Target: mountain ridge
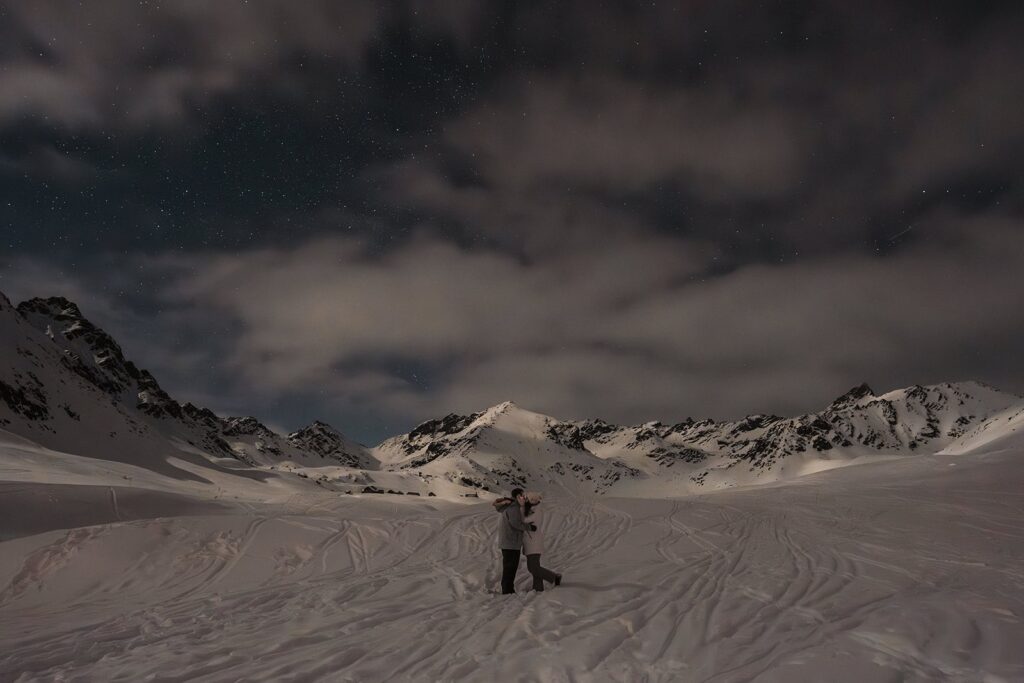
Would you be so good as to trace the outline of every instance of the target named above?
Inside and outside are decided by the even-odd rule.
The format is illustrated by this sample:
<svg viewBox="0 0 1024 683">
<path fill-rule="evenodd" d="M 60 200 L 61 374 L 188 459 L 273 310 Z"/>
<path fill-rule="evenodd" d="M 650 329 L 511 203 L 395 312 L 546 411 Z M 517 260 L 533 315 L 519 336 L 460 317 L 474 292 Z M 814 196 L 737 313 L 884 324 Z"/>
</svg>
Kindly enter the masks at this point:
<svg viewBox="0 0 1024 683">
<path fill-rule="evenodd" d="M 228 458 L 247 468 L 295 473 L 329 488 L 351 493 L 386 491 L 474 496 L 518 486 L 543 486 L 573 493 L 626 493 L 652 486 L 687 493 L 730 486 L 769 482 L 872 457 L 938 452 L 990 432 L 985 424 L 996 416 L 1024 405 L 1024 398 L 972 380 L 896 389 L 879 395 L 867 384 L 856 385 L 819 411 L 791 417 L 757 414 L 730 421 L 687 418 L 670 425 L 655 420 L 637 425 L 616 425 L 601 419 L 563 420 L 524 409 L 510 400 L 467 415 L 452 413 L 420 423 L 407 433 L 390 436 L 371 448 L 357 443 L 320 419 L 288 434 L 279 434 L 252 416 L 219 416 L 209 409 L 174 400 L 149 372 L 129 361 L 114 338 L 87 319 L 76 304 L 62 297 L 32 298 L 15 306 L 0 292 L 0 326 L 7 354 L 0 362 L 0 427 L 54 448 L 83 448 L 86 455 L 141 462 L 164 471 L 174 443 L 186 444 L 215 466 L 228 467 Z"/>
</svg>

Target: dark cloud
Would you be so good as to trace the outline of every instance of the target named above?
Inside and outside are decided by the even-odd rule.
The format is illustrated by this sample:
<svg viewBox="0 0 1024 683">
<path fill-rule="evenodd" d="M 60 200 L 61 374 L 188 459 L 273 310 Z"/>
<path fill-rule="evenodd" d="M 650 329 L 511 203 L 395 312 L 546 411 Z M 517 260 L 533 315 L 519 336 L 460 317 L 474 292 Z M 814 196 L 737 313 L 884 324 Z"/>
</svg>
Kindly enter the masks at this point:
<svg viewBox="0 0 1024 683">
<path fill-rule="evenodd" d="M 749 101 L 725 90 L 655 87 L 619 80 L 581 81 L 535 77 L 505 91 L 500 101 L 475 108 L 447 127 L 447 139 L 456 150 L 473 157 L 485 181 L 518 189 L 560 183 L 620 192 L 636 191 L 656 182 L 678 181 L 693 185 L 707 193 L 754 197 L 787 192 L 799 176 L 802 157 L 800 129 L 807 126 L 798 115 L 771 102 Z"/>
<path fill-rule="evenodd" d="M 1024 201 L 1024 136 L 1017 120 L 1024 105 L 1024 11 L 1018 3 L 904 2 L 671 3 L 281 2 L 254 2 L 74 5 L 47 1 L 3 3 L 0 14 L 0 286 L 15 298 L 57 292 L 76 298 L 177 394 L 228 412 L 256 412 L 281 424 L 326 417 L 369 441 L 424 417 L 510 399 L 563 416 L 599 415 L 621 420 L 809 409 L 860 380 L 885 386 L 971 377 L 1024 390 L 1024 370 L 1015 355 Z"/>
<path fill-rule="evenodd" d="M 342 239 L 321 240 L 288 250 L 264 250 L 215 258 L 172 283 L 170 300 L 200 302 L 241 323 L 230 364 L 255 385 L 288 394 L 315 383 L 337 398 L 417 421 L 445 409 L 469 410 L 508 399 L 564 416 L 604 415 L 616 420 L 675 419 L 688 415 L 737 416 L 744 411 L 806 411 L 831 398 L 840 388 L 866 380 L 886 385 L 975 377 L 1006 385 L 1006 378 L 987 374 L 995 368 L 1024 368 L 1012 355 L 1024 328 L 1012 312 L 1024 304 L 1024 293 L 1016 284 L 1024 259 L 1018 224 L 1002 216 L 974 220 L 955 215 L 937 215 L 924 222 L 929 237 L 887 260 L 861 254 L 787 265 L 753 265 L 709 280 L 699 276 L 708 254 L 669 238 L 638 239 L 525 264 L 498 252 L 460 249 L 432 238 L 417 239 L 384 258 L 369 258 L 361 245 Z M 392 371 L 405 363 L 419 370 L 419 378 Z"/>
<path fill-rule="evenodd" d="M 269 0 L 252 4 L 230 0 L 212 5 L 190 2 L 168 3 L 108 2 L 100 9 L 93 5 L 29 0 L 6 3 L 4 28 L 0 36 L 9 46 L 0 88 L 0 119 L 35 115 L 71 129 L 135 127 L 174 123 L 191 116 L 194 105 L 235 89 L 252 74 L 270 75 L 287 60 L 310 56 L 338 58 L 342 67 L 359 62 L 382 21 L 376 2 L 309 2 L 300 7 L 292 3 Z"/>
</svg>

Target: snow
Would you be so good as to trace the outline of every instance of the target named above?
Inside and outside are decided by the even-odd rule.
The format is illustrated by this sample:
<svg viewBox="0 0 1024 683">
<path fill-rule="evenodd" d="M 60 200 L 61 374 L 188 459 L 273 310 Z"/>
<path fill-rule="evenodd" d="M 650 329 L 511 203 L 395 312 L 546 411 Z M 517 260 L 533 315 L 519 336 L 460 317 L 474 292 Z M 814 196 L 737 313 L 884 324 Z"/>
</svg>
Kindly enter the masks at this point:
<svg viewBox="0 0 1024 683">
<path fill-rule="evenodd" d="M 299 487 L 281 478 L 260 481 L 224 474 L 210 484 L 174 478 L 133 466 L 52 452 L 7 434 L 0 442 L 0 478 L 27 491 L 47 491 L 46 478 L 59 471 L 63 487 L 105 491 L 117 481 L 117 500 L 172 494 L 196 507 L 152 513 L 138 502 L 119 519 L 28 534 L 0 542 L 0 679 L 18 681 L 83 680 L 162 680 L 855 681 L 917 680 L 1015 681 L 1024 679 L 1024 523 L 1024 435 L 1019 414 L 972 452 L 929 454 L 845 467 L 772 484 L 678 498 L 583 496 L 564 490 L 546 492 L 545 530 L 550 546 L 543 563 L 565 574 L 564 585 L 534 594 L 523 566 L 514 596 L 494 595 L 499 572 L 495 536 L 496 516 L 489 505 L 402 496 L 351 496 Z"/>
<path fill-rule="evenodd" d="M 0 293 L 0 681 L 267 680 L 752 681 L 1024 680 L 1024 465 L 1024 399 L 970 381 L 875 393 L 860 385 L 820 412 L 797 417 L 751 416 L 739 421 L 617 426 L 597 421 L 565 422 L 506 402 L 467 416 L 451 415 L 367 449 L 322 422 L 283 437 L 253 418 L 227 418 L 175 401 L 121 355 L 118 345 L 63 299 L 33 300 L 20 313 Z M 488 501 L 515 484 L 544 492 L 545 565 L 565 574 L 565 584 L 537 595 L 521 567 L 516 596 L 498 596 L 497 517 Z"/>
</svg>

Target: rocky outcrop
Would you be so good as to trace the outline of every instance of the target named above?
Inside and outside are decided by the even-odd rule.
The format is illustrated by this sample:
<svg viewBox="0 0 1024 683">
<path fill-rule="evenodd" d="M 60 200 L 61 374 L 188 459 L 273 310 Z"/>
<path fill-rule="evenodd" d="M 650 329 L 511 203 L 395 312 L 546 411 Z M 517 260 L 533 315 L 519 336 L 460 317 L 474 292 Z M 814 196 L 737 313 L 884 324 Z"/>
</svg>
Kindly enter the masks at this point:
<svg viewBox="0 0 1024 683">
<path fill-rule="evenodd" d="M 317 420 L 308 426 L 288 435 L 288 441 L 295 447 L 311 454 L 317 455 L 323 459 L 329 459 L 350 467 L 365 469 L 376 469 L 377 464 L 361 445 L 351 442 L 342 434 L 327 423 Z"/>
<path fill-rule="evenodd" d="M 247 464 L 264 466 L 279 460 L 301 460 L 306 464 L 324 460 L 357 467 L 372 467 L 372 460 L 361 446 L 347 441 L 340 433 L 319 422 L 300 432 L 294 440 L 278 435 L 253 416 L 221 418 L 208 409 L 176 401 L 159 384 L 153 375 L 126 358 L 121 346 L 109 334 L 86 318 L 77 304 L 62 297 L 33 298 L 15 307 L 0 293 L 0 311 L 13 339 L 31 335 L 35 341 L 17 345 L 14 350 L 24 361 L 17 365 L 37 368 L 44 381 L 31 370 L 13 369 L 0 376 L 0 399 L 18 419 L 47 423 L 57 407 L 74 420 L 80 420 L 81 409 L 60 401 L 69 372 L 83 382 L 89 400 L 108 404 L 112 409 L 112 423 L 122 423 L 120 430 L 140 434 L 148 429 L 176 437 L 213 455 L 234 457 Z M 110 431 L 110 438 L 117 437 L 117 429 Z"/>
</svg>

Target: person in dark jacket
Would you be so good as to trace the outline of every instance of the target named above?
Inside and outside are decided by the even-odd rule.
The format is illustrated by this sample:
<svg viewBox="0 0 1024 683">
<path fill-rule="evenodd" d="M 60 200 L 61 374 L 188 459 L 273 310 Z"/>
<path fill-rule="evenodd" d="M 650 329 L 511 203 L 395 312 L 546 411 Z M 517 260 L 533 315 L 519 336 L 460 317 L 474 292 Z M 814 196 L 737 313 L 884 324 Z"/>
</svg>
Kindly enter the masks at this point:
<svg viewBox="0 0 1024 683">
<path fill-rule="evenodd" d="M 531 528 L 522 521 L 521 506 L 524 501 L 522 489 L 517 488 L 512 490 L 510 498 L 501 498 L 494 501 L 494 506 L 501 516 L 498 528 L 498 540 L 502 555 L 502 594 L 510 594 L 515 593 L 514 583 L 520 560 L 521 551 L 523 544 L 523 533 Z"/>
</svg>

